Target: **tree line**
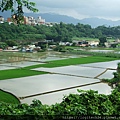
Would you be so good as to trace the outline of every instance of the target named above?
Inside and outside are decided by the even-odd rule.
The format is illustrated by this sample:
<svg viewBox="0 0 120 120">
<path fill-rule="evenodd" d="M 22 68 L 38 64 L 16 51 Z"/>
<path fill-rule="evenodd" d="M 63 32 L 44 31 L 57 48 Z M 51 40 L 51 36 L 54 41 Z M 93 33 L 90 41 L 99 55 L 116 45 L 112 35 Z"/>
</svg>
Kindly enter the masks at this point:
<svg viewBox="0 0 120 120">
<path fill-rule="evenodd" d="M 54 24 L 52 27 L 43 25 L 29 26 L 31 25 L 16 25 L 12 24 L 10 25 L 7 23 L 0 24 L 0 42 L 5 42 L 9 40 L 12 40 L 18 42 L 22 42 L 29 41 L 27 42 L 33 41 L 37 41 L 45 39 L 50 40 L 54 40 L 56 42 L 62 41 L 65 42 L 70 42 L 72 41 L 74 37 L 80 38 L 81 37 L 98 38 L 103 37 L 120 38 L 120 26 L 113 27 L 99 26 L 97 28 L 93 28 L 89 25 L 86 25 L 79 23 L 75 25 L 73 24 L 66 24 L 62 22 L 59 23 L 61 24 Z"/>
</svg>

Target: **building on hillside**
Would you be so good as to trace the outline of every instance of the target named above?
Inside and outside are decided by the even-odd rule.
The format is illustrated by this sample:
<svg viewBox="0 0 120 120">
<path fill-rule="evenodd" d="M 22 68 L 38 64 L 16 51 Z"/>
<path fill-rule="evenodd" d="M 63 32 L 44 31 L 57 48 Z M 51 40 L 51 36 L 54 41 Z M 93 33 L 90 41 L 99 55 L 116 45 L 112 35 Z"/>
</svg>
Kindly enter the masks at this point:
<svg viewBox="0 0 120 120">
<path fill-rule="evenodd" d="M 13 23 L 12 20 L 12 18 L 7 18 L 7 22 L 10 24 Z"/>
<path fill-rule="evenodd" d="M 14 16 L 13 14 L 11 18 L 7 18 L 7 21 L 10 25 L 12 23 L 17 24 L 16 15 L 14 13 Z"/>
<path fill-rule="evenodd" d="M 28 19 L 28 24 L 31 25 L 36 25 L 35 19 L 33 17 L 29 16 Z"/>
<path fill-rule="evenodd" d="M 29 23 L 28 17 L 24 16 L 24 24 L 26 25 L 30 24 Z"/>
<path fill-rule="evenodd" d="M 0 16 L 0 23 L 4 23 L 4 19 L 3 16 Z"/>
<path fill-rule="evenodd" d="M 42 25 L 40 24 L 46 25 L 45 19 L 42 19 L 40 15 L 36 20 L 34 17 L 30 16 L 26 17 L 25 15 L 24 18 L 22 22 L 20 23 L 27 25 L 33 25 L 31 26 L 38 25 Z M 15 23 L 16 24 L 15 20 L 14 19 L 10 18 L 7 18 L 7 22 L 10 23 Z M 1 15 L 0 22 L 2 18 L 2 17 Z M 14 14 L 13 18 L 16 16 Z M 50 26 L 50 22 L 49 25 L 47 26 Z M 52 25 L 51 24 L 51 26 L 52 26 Z"/>
<path fill-rule="evenodd" d="M 36 20 L 36 22 L 38 25 L 45 24 L 45 19 L 42 19 L 40 15 Z"/>
</svg>

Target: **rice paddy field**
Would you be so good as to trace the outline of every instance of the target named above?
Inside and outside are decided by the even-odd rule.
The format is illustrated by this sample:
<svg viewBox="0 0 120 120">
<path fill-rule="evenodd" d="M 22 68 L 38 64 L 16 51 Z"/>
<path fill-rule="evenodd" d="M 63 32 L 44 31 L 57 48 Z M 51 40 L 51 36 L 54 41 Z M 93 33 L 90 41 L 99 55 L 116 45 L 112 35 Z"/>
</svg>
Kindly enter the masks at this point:
<svg viewBox="0 0 120 120">
<path fill-rule="evenodd" d="M 21 102 L 22 103 L 26 103 L 30 104 L 31 103 L 33 99 L 37 99 L 41 100 L 43 104 L 53 104 L 61 101 L 64 95 L 68 95 L 70 93 L 76 93 L 77 89 L 91 89 L 99 91 L 101 93 L 105 94 L 109 94 L 111 90 L 111 88 L 106 84 L 101 82 L 100 80 L 105 77 L 106 78 L 111 78 L 113 77 L 112 72 L 114 72 L 117 66 L 117 63 L 120 62 L 117 58 L 106 57 L 92 56 L 81 56 L 71 55 L 52 54 L 48 53 L 44 55 L 42 54 L 42 60 L 40 57 L 36 57 L 40 55 L 41 54 L 34 55 L 34 53 L 32 54 L 26 54 L 26 56 L 31 59 L 20 59 L 22 60 L 20 61 L 8 62 L 7 57 L 12 53 L 5 53 L 6 58 L 4 58 L 5 62 L 0 64 L 0 88 L 13 94 L 19 98 Z M 83 87 L 80 86 L 86 84 L 90 84 Z M 2 102 L 3 101 L 10 100 L 8 99 L 4 100 L 0 98 Z M 14 56 L 18 54 L 13 52 Z M 3 57 L 1 57 L 1 62 L 3 59 Z M 1 92 L 0 95 L 4 96 Z M 92 84 L 96 82 L 96 84 L 92 85 Z M 43 56 L 47 56 L 43 58 Z M 7 67 L 7 69 L 4 68 Z"/>
</svg>

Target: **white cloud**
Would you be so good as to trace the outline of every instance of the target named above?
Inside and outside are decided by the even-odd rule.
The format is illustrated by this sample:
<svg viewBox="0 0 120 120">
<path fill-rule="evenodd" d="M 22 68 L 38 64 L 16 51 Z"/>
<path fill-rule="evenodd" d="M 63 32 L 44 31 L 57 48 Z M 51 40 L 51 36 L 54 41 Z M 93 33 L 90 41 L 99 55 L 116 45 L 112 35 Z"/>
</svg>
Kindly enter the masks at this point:
<svg viewBox="0 0 120 120">
<path fill-rule="evenodd" d="M 114 20 L 116 19 L 120 19 L 120 17 L 119 13 L 120 9 L 119 4 L 120 6 L 120 0 L 33 0 L 35 1 L 31 0 L 29 0 L 34 2 L 36 3 L 36 7 L 38 8 L 41 13 L 45 13 L 49 12 L 61 14 L 71 16 L 75 18 L 81 19 L 83 18 L 90 17 L 94 17 L 105 18 Z"/>
</svg>

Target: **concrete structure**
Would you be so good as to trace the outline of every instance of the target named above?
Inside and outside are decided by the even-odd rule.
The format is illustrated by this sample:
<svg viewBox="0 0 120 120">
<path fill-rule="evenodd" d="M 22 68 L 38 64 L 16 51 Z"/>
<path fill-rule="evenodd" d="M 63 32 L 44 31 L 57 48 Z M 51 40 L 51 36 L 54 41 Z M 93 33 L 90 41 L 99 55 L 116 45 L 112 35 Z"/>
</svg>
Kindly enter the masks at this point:
<svg viewBox="0 0 120 120">
<path fill-rule="evenodd" d="M 40 15 L 36 20 L 36 22 L 38 25 L 43 24 L 45 24 L 45 19 L 42 19 Z"/>
<path fill-rule="evenodd" d="M 31 25 L 35 25 L 36 24 L 35 19 L 31 16 L 29 16 L 28 19 L 28 24 Z"/>
<path fill-rule="evenodd" d="M 34 17 L 30 16 L 26 17 L 24 15 L 24 24 L 31 25 L 38 25 L 45 24 L 45 19 L 42 19 L 40 15 L 36 20 Z"/>
<path fill-rule="evenodd" d="M 24 15 L 24 24 L 28 24 L 28 17 L 25 17 Z"/>
<path fill-rule="evenodd" d="M 0 16 L 0 23 L 3 23 L 4 21 L 4 20 L 3 16 Z"/>
<path fill-rule="evenodd" d="M 99 43 L 99 41 L 88 41 L 88 44 L 91 46 L 97 46 Z"/>
<path fill-rule="evenodd" d="M 33 25 L 31 26 L 38 25 L 42 25 L 40 24 L 52 27 L 55 23 L 45 22 L 45 19 L 41 19 L 43 18 L 40 16 L 36 18 L 35 18 L 31 16 L 27 16 L 29 17 L 24 16 L 24 18 L 22 24 L 29 25 Z M 14 22 L 12 18 L 7 18 L 7 21 L 9 24 L 13 23 L 17 24 L 15 21 L 14 19 Z M 4 23 L 4 19 L 1 15 L 0 18 L 0 23 Z M 13 19 L 15 16 L 16 15 L 13 15 Z"/>
</svg>

